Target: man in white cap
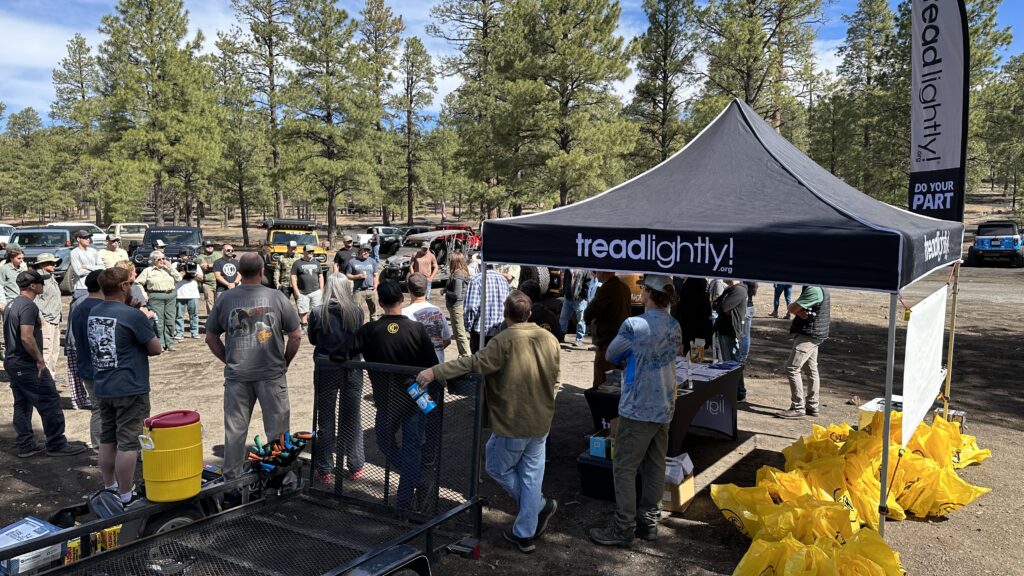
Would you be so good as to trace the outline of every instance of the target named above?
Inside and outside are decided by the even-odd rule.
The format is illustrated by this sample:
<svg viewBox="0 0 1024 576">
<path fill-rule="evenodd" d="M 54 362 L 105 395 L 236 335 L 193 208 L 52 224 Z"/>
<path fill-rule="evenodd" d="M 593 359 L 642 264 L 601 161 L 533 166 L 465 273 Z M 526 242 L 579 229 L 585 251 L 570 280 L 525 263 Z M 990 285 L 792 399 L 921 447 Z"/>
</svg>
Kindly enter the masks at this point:
<svg viewBox="0 0 1024 576">
<path fill-rule="evenodd" d="M 88 292 L 85 284 L 85 279 L 92 270 L 102 270 L 106 267 L 97 250 L 90 246 L 92 238 L 88 230 L 82 229 L 75 233 L 77 245 L 70 253 L 70 273 L 73 274 L 74 286 L 73 301 L 86 296 Z"/>
<path fill-rule="evenodd" d="M 608 526 L 589 530 L 590 539 L 600 545 L 630 547 L 637 536 L 647 540 L 656 540 L 665 480 L 665 461 L 668 439 L 668 431 L 674 412 L 676 386 L 675 359 L 682 341 L 680 325 L 670 314 L 669 309 L 677 300 L 671 277 L 662 275 L 646 275 L 642 282 L 642 294 L 645 311 L 642 315 L 627 318 L 607 348 L 606 359 L 613 364 L 624 366 L 622 392 L 620 396 L 613 468 L 616 508 L 614 519 Z M 641 493 L 637 499 L 636 478 L 641 473 Z"/>
<path fill-rule="evenodd" d="M 118 262 L 129 260 L 129 255 L 121 246 L 121 238 L 116 235 L 108 235 L 105 248 L 98 252 L 106 268 L 111 268 Z"/>
<path fill-rule="evenodd" d="M 290 273 L 290 281 L 293 292 L 296 296 L 298 313 L 303 334 L 307 332 L 307 326 L 310 309 L 321 306 L 324 279 L 320 271 L 320 264 L 313 258 L 317 247 L 311 244 L 304 247 L 303 257 L 293 263 Z"/>
<path fill-rule="evenodd" d="M 38 255 L 32 267 L 44 277 L 44 292 L 37 296 L 34 301 L 40 311 L 41 325 L 43 340 L 43 353 L 44 359 L 51 372 L 55 372 L 60 356 L 59 352 L 60 342 L 60 324 L 62 319 L 61 296 L 60 288 L 54 276 L 55 268 L 62 260 L 49 252 Z"/>
<path fill-rule="evenodd" d="M 287 247 L 287 253 L 278 258 L 273 280 L 276 287 L 290 299 L 294 296 L 290 279 L 291 272 L 293 265 L 296 261 L 300 260 L 300 256 L 296 252 L 297 246 L 297 242 L 293 240 L 288 242 Z"/>
</svg>

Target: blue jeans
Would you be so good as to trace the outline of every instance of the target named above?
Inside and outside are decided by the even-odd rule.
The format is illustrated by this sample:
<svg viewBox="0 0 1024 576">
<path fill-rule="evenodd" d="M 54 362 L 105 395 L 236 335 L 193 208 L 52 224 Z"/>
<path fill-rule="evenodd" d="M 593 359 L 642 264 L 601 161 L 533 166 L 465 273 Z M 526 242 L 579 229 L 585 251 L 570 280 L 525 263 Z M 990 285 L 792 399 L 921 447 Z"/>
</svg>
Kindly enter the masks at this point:
<svg viewBox="0 0 1024 576">
<path fill-rule="evenodd" d="M 372 244 L 371 249 L 372 256 L 379 264 L 380 260 L 380 244 Z"/>
<path fill-rule="evenodd" d="M 425 432 L 425 416 L 420 410 L 409 410 L 404 408 L 393 411 L 377 409 L 375 421 L 375 434 L 378 448 L 387 459 L 390 466 L 396 469 L 400 475 L 396 496 L 396 504 L 399 508 L 414 509 L 414 494 L 421 477 L 421 453 Z M 401 430 L 401 446 L 396 441 L 396 435 Z"/>
<path fill-rule="evenodd" d="M 65 421 L 61 405 L 61 399 L 48 367 L 40 376 L 35 363 L 4 362 L 4 368 L 10 379 L 10 385 L 13 395 L 12 425 L 16 435 L 16 444 L 20 452 L 27 452 L 36 446 L 32 422 L 33 409 L 39 412 L 46 440 L 46 450 L 51 451 L 59 450 L 67 444 L 65 433 Z"/>
<path fill-rule="evenodd" d="M 788 312 L 788 307 L 792 302 L 792 290 L 793 286 L 789 284 L 774 284 L 773 309 L 772 315 L 777 315 L 779 311 L 779 302 L 780 296 L 784 296 L 787 307 L 787 314 Z"/>
<path fill-rule="evenodd" d="M 186 310 L 189 316 L 190 332 L 194 338 L 198 338 L 199 330 L 198 299 L 177 299 L 177 310 L 175 324 L 175 336 L 184 336 L 184 317 Z"/>
<path fill-rule="evenodd" d="M 577 322 L 575 332 L 575 340 L 578 344 L 582 341 L 586 333 L 586 324 L 583 318 L 588 302 L 585 299 L 576 301 L 565 299 L 561 310 L 560 319 L 560 325 L 562 332 L 568 334 L 569 322 L 573 311 L 575 311 Z"/>
<path fill-rule="evenodd" d="M 740 336 L 738 354 L 736 359 L 741 362 L 745 362 L 749 354 L 751 334 L 751 326 L 755 311 L 755 307 L 751 306 L 747 306 L 744 319 L 743 334 Z"/>
<path fill-rule="evenodd" d="M 532 538 L 537 531 L 538 517 L 545 504 L 542 489 L 545 466 L 545 445 L 547 434 L 539 437 L 527 438 L 511 438 L 492 434 L 486 445 L 486 471 L 508 494 L 518 502 L 519 508 L 512 530 L 514 535 L 521 538 Z"/>
<path fill-rule="evenodd" d="M 734 336 L 717 334 L 718 343 L 724 361 L 734 360 L 739 361 L 739 342 Z M 739 400 L 745 399 L 746 395 L 745 382 L 742 374 L 738 383 L 737 396 Z"/>
</svg>

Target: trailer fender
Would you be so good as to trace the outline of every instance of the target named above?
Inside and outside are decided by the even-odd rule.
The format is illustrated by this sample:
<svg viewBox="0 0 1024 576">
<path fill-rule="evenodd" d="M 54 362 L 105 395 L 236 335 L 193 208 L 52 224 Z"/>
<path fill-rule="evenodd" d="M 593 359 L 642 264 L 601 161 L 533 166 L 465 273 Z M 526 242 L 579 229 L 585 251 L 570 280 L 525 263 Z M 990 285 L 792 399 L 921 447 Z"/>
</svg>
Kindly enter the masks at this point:
<svg viewBox="0 0 1024 576">
<path fill-rule="evenodd" d="M 395 546 L 374 556 L 348 572 L 346 576 L 430 576 L 431 572 L 430 563 L 423 551 L 404 544 Z"/>
</svg>

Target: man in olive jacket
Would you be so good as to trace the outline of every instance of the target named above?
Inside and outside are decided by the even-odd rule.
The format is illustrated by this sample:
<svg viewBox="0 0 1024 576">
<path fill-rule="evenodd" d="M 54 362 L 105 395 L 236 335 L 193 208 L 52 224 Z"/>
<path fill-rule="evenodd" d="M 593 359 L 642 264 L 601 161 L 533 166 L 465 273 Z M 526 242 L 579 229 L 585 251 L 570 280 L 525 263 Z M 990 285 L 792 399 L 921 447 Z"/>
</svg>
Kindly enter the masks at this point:
<svg viewBox="0 0 1024 576">
<path fill-rule="evenodd" d="M 435 379 L 443 385 L 449 380 L 471 372 L 480 373 L 485 377 L 484 394 L 488 424 L 493 430 L 486 447 L 486 471 L 519 503 L 519 511 L 513 526 L 505 531 L 504 536 L 524 553 L 535 551 L 534 540 L 545 531 L 548 521 L 557 509 L 557 502 L 551 498 L 544 499 L 542 489 L 545 467 L 545 445 L 554 413 L 555 391 L 560 369 L 560 352 L 558 340 L 549 332 L 529 321 L 532 302 L 522 291 L 512 290 L 504 304 L 504 316 L 508 327 L 492 338 L 485 347 L 473 355 L 444 363 L 420 372 L 416 380 L 423 388 Z"/>
</svg>

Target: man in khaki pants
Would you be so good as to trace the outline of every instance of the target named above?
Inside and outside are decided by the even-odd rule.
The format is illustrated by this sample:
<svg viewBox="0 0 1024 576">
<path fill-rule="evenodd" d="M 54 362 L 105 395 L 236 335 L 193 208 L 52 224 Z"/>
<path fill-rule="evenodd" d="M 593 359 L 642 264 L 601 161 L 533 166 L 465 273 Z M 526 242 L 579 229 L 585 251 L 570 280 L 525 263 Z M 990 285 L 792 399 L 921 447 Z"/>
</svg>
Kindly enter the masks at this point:
<svg viewBox="0 0 1024 576">
<path fill-rule="evenodd" d="M 52 374 L 56 373 L 56 369 L 60 356 L 60 323 L 62 318 L 61 303 L 61 294 L 59 286 L 53 275 L 55 267 L 61 260 L 51 253 L 42 253 L 31 266 L 45 278 L 43 293 L 36 298 L 35 302 L 40 312 L 43 341 L 43 357 Z"/>
</svg>

